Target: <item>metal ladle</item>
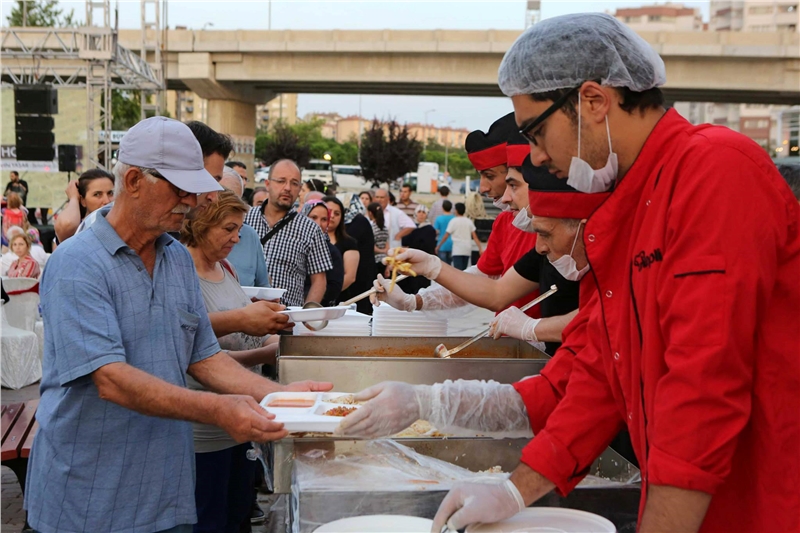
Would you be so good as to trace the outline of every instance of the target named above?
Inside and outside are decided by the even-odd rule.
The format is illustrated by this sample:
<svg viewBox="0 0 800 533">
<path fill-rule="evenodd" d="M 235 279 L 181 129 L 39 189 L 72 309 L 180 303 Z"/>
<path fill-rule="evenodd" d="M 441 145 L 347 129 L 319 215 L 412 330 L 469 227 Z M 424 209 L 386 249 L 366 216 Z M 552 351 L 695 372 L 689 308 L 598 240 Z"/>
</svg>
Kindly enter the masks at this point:
<svg viewBox="0 0 800 533">
<path fill-rule="evenodd" d="M 476 342 L 487 335 L 491 328 L 491 326 L 451 350 L 447 349 L 444 344 L 440 344 L 435 348 L 434 355 L 439 358 L 447 358 Z M 556 285 L 551 285 L 550 290 L 523 306 L 519 311 L 527 311 L 559 290 Z"/>
<path fill-rule="evenodd" d="M 301 322 L 305 327 L 312 331 L 319 331 L 325 328 L 328 324 L 328 319 L 320 321 L 315 321 Z M 302 307 L 302 309 L 323 308 L 324 306 L 316 302 L 310 301 L 305 303 Z"/>
</svg>

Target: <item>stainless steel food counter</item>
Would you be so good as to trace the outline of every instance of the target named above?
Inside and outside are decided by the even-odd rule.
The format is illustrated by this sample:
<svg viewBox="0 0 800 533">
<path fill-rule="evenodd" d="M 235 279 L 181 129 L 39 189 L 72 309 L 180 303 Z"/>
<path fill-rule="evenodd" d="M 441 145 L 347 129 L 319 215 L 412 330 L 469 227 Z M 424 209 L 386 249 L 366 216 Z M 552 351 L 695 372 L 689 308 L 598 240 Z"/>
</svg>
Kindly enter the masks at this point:
<svg viewBox="0 0 800 533">
<path fill-rule="evenodd" d="M 308 379 L 333 382 L 336 392 L 356 392 L 382 381 L 402 381 L 415 384 L 431 384 L 449 379 L 479 379 L 510 383 L 539 373 L 549 359 L 547 355 L 524 342 L 508 338 L 497 340 L 483 339 L 451 359 L 437 359 L 433 351 L 440 342 L 451 348 L 467 339 L 455 337 L 431 338 L 381 337 L 314 337 L 286 336 L 281 338 L 278 354 L 278 374 L 281 384 Z M 432 518 L 446 491 L 429 490 L 424 492 L 397 493 L 388 488 L 384 491 L 354 492 L 303 490 L 293 496 L 294 515 L 290 521 L 294 531 L 310 531 L 308 524 L 319 524 L 347 516 L 392 513 L 393 502 L 413 505 L 415 515 Z M 526 439 L 497 440 L 479 437 L 437 439 L 402 439 L 397 441 L 422 453 L 475 471 L 484 470 L 497 465 L 509 473 L 517 464 Z M 546 505 L 571 507 L 595 512 L 611 519 L 622 532 L 635 524 L 639 485 L 616 485 L 612 487 L 589 487 L 578 489 L 568 498 L 560 498 L 552 494 L 542 500 Z M 291 492 L 293 466 L 296 455 L 320 448 L 337 454 L 355 452 L 365 443 L 351 440 L 298 438 L 275 442 L 273 458 L 275 493 Z M 593 466 L 592 472 L 607 478 L 628 481 L 639 471 L 610 448 Z"/>
</svg>

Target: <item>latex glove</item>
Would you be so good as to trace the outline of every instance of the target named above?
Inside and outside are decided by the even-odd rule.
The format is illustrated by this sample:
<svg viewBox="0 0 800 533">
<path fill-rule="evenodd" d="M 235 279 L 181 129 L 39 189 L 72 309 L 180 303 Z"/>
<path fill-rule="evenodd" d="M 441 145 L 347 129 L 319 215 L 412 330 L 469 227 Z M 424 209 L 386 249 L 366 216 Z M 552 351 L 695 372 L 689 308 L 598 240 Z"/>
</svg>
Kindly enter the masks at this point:
<svg viewBox="0 0 800 533">
<path fill-rule="evenodd" d="M 538 341 L 535 331 L 535 329 L 541 319 L 532 318 L 528 316 L 517 307 L 510 307 L 496 316 L 490 325 L 490 330 L 489 334 L 495 339 L 499 338 L 503 335 L 533 343 Z"/>
<path fill-rule="evenodd" d="M 379 306 L 381 302 L 385 302 L 395 309 L 411 312 L 416 309 L 416 298 L 414 295 L 406 294 L 397 284 L 390 294 L 388 291 L 391 281 L 386 279 L 379 273 L 377 278 L 373 283 L 376 292 L 370 295 L 370 301 L 374 306 Z"/>
<path fill-rule="evenodd" d="M 408 248 L 407 249 L 397 248 L 389 250 L 387 255 L 394 256 L 401 261 L 410 263 L 414 272 L 431 280 L 435 280 L 441 271 L 442 263 L 438 256 L 430 254 L 420 250 Z"/>
<path fill-rule="evenodd" d="M 456 484 L 447 495 L 440 506 L 434 519 L 431 533 L 440 533 L 445 524 L 452 531 L 460 530 L 471 524 L 478 523 L 492 523 L 507 519 L 522 511 L 525 507 L 524 500 L 515 485 L 508 479 L 501 483 L 483 483 L 477 482 Z"/>
<path fill-rule="evenodd" d="M 343 435 L 352 437 L 375 438 L 393 435 L 407 428 L 417 420 L 421 418 L 425 401 L 430 402 L 429 386 L 421 385 L 412 385 L 400 382 L 384 382 L 368 388 L 354 396 L 356 401 L 370 401 L 354 412 L 344 417 L 336 431 L 336 435 Z"/>
</svg>

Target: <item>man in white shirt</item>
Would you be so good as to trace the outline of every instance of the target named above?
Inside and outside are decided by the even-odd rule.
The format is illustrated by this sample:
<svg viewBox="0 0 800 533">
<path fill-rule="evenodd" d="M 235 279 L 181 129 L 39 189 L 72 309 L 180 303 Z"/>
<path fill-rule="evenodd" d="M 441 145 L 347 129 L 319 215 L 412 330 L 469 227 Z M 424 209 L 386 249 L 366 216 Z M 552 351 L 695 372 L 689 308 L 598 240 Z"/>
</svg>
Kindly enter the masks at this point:
<svg viewBox="0 0 800 533">
<path fill-rule="evenodd" d="M 480 254 L 482 251 L 482 247 L 476 233 L 476 228 L 472 220 L 464 216 L 465 212 L 465 204 L 456 202 L 455 207 L 456 215 L 448 224 L 445 235 L 440 244 L 435 248 L 438 255 L 439 247 L 451 237 L 453 242 L 452 253 L 453 266 L 463 271 L 467 268 L 471 254 L 472 248 L 471 238 L 476 244 Z"/>
<path fill-rule="evenodd" d="M 416 229 L 416 225 L 413 220 L 399 209 L 389 204 L 389 195 L 388 190 L 380 188 L 376 190 L 374 198 L 381 206 L 384 212 L 385 223 L 389 230 L 389 244 L 390 248 L 400 247 L 402 238 Z"/>
</svg>

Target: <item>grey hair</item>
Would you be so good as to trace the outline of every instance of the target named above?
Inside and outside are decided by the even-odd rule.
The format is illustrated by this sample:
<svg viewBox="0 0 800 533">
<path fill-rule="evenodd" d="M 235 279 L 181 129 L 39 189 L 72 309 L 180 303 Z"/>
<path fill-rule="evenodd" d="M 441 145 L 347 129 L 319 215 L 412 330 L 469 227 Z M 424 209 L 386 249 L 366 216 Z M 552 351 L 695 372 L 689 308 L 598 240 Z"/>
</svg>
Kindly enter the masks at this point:
<svg viewBox="0 0 800 533">
<path fill-rule="evenodd" d="M 244 181 L 240 175 L 233 168 L 226 165 L 223 170 L 223 180 L 226 178 L 230 179 L 237 180 L 239 184 L 239 191 L 235 191 L 241 198 L 242 192 L 244 189 Z"/>
<path fill-rule="evenodd" d="M 155 183 L 159 180 L 151 174 L 158 171 L 152 168 L 130 165 L 118 161 L 113 168 L 113 173 L 115 178 L 114 183 L 114 196 L 117 197 L 124 191 L 124 187 L 123 183 L 125 175 L 130 168 L 137 168 L 143 172 L 148 182 Z"/>
</svg>

